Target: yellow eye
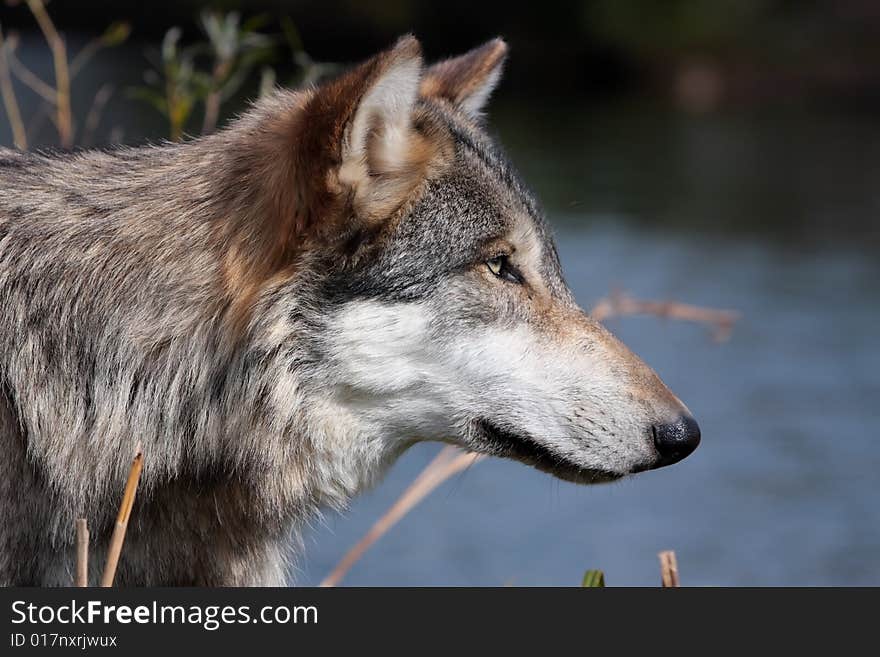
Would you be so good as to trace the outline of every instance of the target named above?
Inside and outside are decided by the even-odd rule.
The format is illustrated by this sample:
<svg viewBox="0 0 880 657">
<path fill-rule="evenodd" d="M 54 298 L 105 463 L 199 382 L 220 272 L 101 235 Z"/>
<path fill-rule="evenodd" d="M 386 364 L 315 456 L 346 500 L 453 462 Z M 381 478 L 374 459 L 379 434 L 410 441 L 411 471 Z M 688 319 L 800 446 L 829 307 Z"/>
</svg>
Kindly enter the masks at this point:
<svg viewBox="0 0 880 657">
<path fill-rule="evenodd" d="M 486 263 L 490 271 L 496 276 L 500 276 L 503 268 L 504 262 L 504 257 L 498 257 L 487 260 Z"/>
</svg>

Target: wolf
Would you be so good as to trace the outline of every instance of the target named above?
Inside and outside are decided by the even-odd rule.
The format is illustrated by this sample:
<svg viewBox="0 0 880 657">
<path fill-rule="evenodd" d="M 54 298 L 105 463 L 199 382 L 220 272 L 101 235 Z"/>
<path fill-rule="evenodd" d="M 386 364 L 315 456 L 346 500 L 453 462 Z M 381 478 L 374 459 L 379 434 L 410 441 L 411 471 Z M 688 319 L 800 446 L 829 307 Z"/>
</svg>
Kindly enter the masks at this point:
<svg viewBox="0 0 880 657">
<path fill-rule="evenodd" d="M 141 444 L 146 459 L 115 582 L 122 585 L 285 585 L 291 552 L 304 523 L 323 508 L 339 508 L 376 481 L 401 453 L 418 441 L 441 441 L 483 454 L 515 459 L 567 480 L 587 485 L 674 463 L 695 450 L 701 434 L 690 412 L 648 366 L 577 306 L 563 278 L 550 230 L 537 203 L 489 133 L 482 111 L 501 74 L 508 47 L 499 39 L 429 67 L 423 64 L 419 41 L 408 35 L 387 50 L 318 87 L 273 92 L 217 133 L 174 144 L 60 153 L 0 153 L 0 585 L 68 585 L 73 581 L 75 518 L 86 517 L 91 529 L 91 582 L 97 581 L 135 446 Z"/>
</svg>

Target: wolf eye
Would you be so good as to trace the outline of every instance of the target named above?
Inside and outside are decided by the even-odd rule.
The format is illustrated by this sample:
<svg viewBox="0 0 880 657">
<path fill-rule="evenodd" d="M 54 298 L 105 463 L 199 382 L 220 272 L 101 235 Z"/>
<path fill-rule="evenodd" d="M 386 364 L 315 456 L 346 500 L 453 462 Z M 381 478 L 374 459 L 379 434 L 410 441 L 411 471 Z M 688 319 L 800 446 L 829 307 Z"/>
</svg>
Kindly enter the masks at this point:
<svg viewBox="0 0 880 657">
<path fill-rule="evenodd" d="M 504 267 L 505 262 L 505 256 L 500 256 L 488 260 L 486 263 L 489 269 L 493 274 L 497 276 L 501 276 L 502 271 Z"/>
<path fill-rule="evenodd" d="M 510 264 L 506 255 L 501 255 L 487 260 L 486 264 L 491 273 L 497 277 L 515 283 L 521 283 L 521 278 L 515 268 Z"/>
</svg>

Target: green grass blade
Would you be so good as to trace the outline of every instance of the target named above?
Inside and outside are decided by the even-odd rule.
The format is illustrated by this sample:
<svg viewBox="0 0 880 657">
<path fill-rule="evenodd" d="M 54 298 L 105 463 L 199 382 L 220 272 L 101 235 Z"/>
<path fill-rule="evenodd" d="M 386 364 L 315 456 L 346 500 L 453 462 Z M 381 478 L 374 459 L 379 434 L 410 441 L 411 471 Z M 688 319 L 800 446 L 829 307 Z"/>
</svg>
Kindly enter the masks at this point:
<svg viewBox="0 0 880 657">
<path fill-rule="evenodd" d="M 589 570 L 585 572 L 582 583 L 582 587 L 587 587 L 591 588 L 598 587 L 605 587 L 605 580 L 603 571 L 599 570 Z"/>
</svg>

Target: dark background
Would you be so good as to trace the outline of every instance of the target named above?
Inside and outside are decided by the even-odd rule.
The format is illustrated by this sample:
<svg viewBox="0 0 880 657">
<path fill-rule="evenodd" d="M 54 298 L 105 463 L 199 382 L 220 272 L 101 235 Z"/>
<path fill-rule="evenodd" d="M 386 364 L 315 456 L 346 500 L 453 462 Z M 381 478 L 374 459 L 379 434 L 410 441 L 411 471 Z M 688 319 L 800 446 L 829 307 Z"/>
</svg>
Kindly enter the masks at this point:
<svg viewBox="0 0 880 657">
<path fill-rule="evenodd" d="M 195 18 L 205 6 L 271 18 L 291 17 L 299 28 L 306 50 L 319 61 L 354 62 L 392 43 L 402 33 L 413 32 L 421 39 L 429 58 L 460 52 L 499 34 L 506 38 L 514 49 L 503 94 L 517 96 L 540 93 L 562 98 L 604 96 L 636 92 L 663 98 L 675 97 L 675 86 L 685 72 L 696 65 L 713 71 L 722 81 L 724 101 L 744 103 L 801 100 L 877 106 L 880 75 L 873 64 L 879 54 L 880 4 L 870 0 L 808 1 L 786 0 L 672 0 L 657 3 L 638 0 L 583 0 L 579 2 L 479 3 L 454 0 L 439 3 L 393 0 L 388 2 L 259 0 L 202 2 L 187 0 L 140 2 L 127 0 L 56 0 L 49 5 L 56 23 L 68 33 L 93 34 L 115 19 L 131 21 L 134 41 L 157 42 L 171 25 L 180 25 L 191 38 L 198 34 Z M 33 29 L 33 22 L 23 2 L 4 9 L 3 22 L 7 29 Z"/>
</svg>

